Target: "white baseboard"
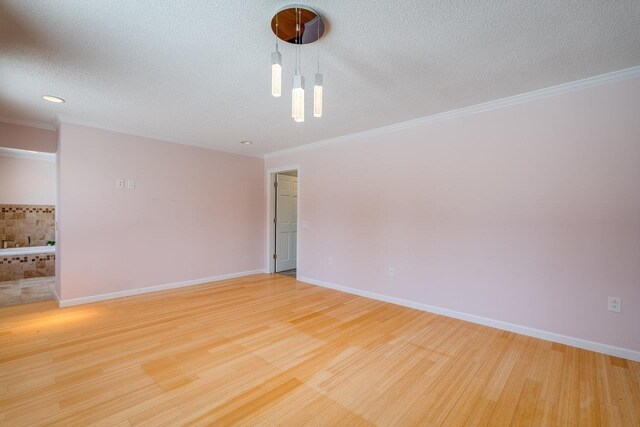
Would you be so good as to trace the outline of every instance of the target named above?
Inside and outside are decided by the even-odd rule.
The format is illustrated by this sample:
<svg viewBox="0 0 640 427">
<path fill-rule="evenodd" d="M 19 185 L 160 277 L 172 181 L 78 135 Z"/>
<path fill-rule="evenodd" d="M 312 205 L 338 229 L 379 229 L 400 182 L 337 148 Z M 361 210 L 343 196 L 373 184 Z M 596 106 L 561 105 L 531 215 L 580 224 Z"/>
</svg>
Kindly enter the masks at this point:
<svg viewBox="0 0 640 427">
<path fill-rule="evenodd" d="M 52 291 L 56 300 L 57 300 L 60 305 L 60 296 L 58 294 L 56 289 L 54 288 Z"/>
<path fill-rule="evenodd" d="M 497 320 L 443 308 L 367 291 L 304 277 L 298 277 L 299 281 L 348 293 L 373 299 L 441 315 L 520 334 L 567 345 L 587 350 L 640 362 L 640 352 L 635 350 L 627 349 L 546 331 Z"/>
<path fill-rule="evenodd" d="M 216 276 L 174 283 L 121 291 L 65 300 L 61 300 L 58 296 L 59 307 L 66 307 L 102 301 L 112 299 L 136 295 L 160 291 L 196 285 L 251 275 L 264 273 L 264 269 L 255 270 Z"/>
</svg>

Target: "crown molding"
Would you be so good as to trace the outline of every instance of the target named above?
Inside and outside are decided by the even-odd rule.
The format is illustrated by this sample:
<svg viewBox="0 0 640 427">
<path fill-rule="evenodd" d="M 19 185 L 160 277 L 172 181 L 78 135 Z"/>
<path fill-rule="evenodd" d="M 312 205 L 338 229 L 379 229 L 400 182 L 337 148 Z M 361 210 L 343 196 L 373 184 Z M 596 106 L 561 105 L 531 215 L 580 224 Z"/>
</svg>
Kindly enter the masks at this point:
<svg viewBox="0 0 640 427">
<path fill-rule="evenodd" d="M 44 121 L 34 121 L 15 119 L 7 117 L 0 116 L 0 123 L 4 123 L 17 125 L 36 128 L 55 131 L 58 128 L 52 123 Z"/>
<path fill-rule="evenodd" d="M 220 152 L 237 155 L 259 158 L 263 158 L 263 154 L 253 153 L 249 153 L 238 150 L 232 150 L 215 147 L 209 147 L 193 143 L 181 141 L 176 139 L 168 138 L 148 133 L 144 133 L 116 127 L 105 126 L 98 123 L 87 121 L 64 115 L 57 115 L 55 120 L 58 126 L 63 123 L 87 127 L 134 136 L 170 143 L 195 147 L 207 150 Z"/>
<path fill-rule="evenodd" d="M 55 126 L 56 130 L 60 128 L 60 124 L 61 122 L 58 115 L 57 115 L 54 117 L 53 124 Z"/>
<path fill-rule="evenodd" d="M 264 158 L 271 158 L 334 144 L 346 142 L 366 137 L 384 134 L 395 131 L 466 116 L 489 111 L 581 90 L 597 86 L 640 77 L 640 66 L 608 73 L 558 85 L 516 95 L 444 112 L 368 130 L 336 137 L 306 144 L 265 154 Z"/>
<path fill-rule="evenodd" d="M 24 150 L 5 147 L 0 147 L 0 157 L 8 157 L 24 159 L 33 160 L 38 160 L 43 161 L 54 162 L 56 154 L 55 153 L 39 152 L 28 150 Z"/>
<path fill-rule="evenodd" d="M 640 77 L 640 66 L 612 72 L 550 87 L 474 105 L 431 115 L 407 121 L 318 141 L 286 149 L 271 152 L 266 154 L 250 153 L 238 150 L 232 150 L 215 147 L 209 147 L 151 134 L 138 132 L 120 128 L 110 127 L 64 115 L 57 115 L 52 123 L 43 121 L 29 121 L 0 116 L 0 123 L 7 123 L 49 130 L 58 130 L 60 123 L 66 123 L 84 126 L 172 143 L 197 147 L 209 150 L 238 155 L 260 158 L 271 158 L 334 144 L 346 142 L 361 138 L 384 134 L 395 131 L 466 116 L 568 93 L 593 87 L 625 80 Z"/>
</svg>

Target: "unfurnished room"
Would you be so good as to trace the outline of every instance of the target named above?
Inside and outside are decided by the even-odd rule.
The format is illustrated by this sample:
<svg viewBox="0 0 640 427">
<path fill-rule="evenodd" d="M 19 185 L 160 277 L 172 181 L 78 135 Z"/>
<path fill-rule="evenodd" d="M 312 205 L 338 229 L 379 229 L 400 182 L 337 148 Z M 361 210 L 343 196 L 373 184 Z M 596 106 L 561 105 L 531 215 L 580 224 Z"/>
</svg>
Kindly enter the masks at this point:
<svg viewBox="0 0 640 427">
<path fill-rule="evenodd" d="M 640 4 L 637 0 L 315 1 L 174 1 L 0 0 L 0 426 L 511 426 L 640 426 Z"/>
</svg>

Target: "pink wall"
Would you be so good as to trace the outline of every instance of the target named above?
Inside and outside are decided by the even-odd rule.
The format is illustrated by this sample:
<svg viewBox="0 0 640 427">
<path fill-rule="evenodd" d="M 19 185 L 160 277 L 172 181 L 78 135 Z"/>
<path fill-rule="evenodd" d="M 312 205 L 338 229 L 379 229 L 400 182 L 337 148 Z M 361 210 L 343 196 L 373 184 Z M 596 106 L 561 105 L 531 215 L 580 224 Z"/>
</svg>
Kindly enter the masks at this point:
<svg viewBox="0 0 640 427">
<path fill-rule="evenodd" d="M 59 264 L 60 296 L 64 300 L 255 270 L 263 268 L 264 207 L 263 202 L 263 160 L 170 143 L 64 123 L 60 125 L 59 157 Z M 117 189 L 115 183 L 118 178 L 135 180 L 136 190 Z"/>
<path fill-rule="evenodd" d="M 300 221 L 308 222 L 308 229 L 299 229 L 299 273 L 305 277 L 629 349 L 640 350 L 640 119 L 640 79 L 634 79 L 450 120 L 268 158 L 266 168 L 301 164 Z M 622 313 L 607 312 L 607 296 L 622 296 Z M 388 266 L 395 266 L 395 277 L 386 276 Z M 328 256 L 333 257 L 333 265 L 328 267 Z"/>
<path fill-rule="evenodd" d="M 35 160 L 4 156 L 0 154 L 0 204 L 55 205 L 56 178 L 55 161 Z"/>
<path fill-rule="evenodd" d="M 57 140 L 57 131 L 42 129 L 19 125 L 0 122 L 0 147 L 4 147 L 53 153 L 56 152 Z"/>
</svg>

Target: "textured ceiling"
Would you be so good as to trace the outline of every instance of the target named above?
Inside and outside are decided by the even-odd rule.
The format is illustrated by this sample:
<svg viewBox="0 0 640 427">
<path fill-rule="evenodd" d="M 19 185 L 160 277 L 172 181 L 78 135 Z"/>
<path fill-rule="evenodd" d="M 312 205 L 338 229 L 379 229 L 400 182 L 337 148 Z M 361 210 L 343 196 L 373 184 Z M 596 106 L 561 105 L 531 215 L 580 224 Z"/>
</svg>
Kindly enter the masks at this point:
<svg viewBox="0 0 640 427">
<path fill-rule="evenodd" d="M 177 1 L 0 0 L 0 117 L 52 122 L 58 114 L 62 119 L 177 142 L 238 152 L 261 154 L 454 109 L 633 66 L 640 65 L 640 0 L 517 0 L 509 1 L 395 0 L 335 0 L 307 2 L 327 20 L 327 31 L 320 43 L 302 47 L 302 68 L 311 89 L 317 45 L 320 49 L 325 85 L 324 118 L 312 118 L 309 89 L 305 123 L 295 123 L 290 116 L 290 95 L 294 48 L 283 45 L 283 97 L 278 99 L 270 96 L 270 54 L 275 44 L 270 28 L 271 15 L 289 2 L 236 0 L 204 1 Z M 46 93 L 66 98 L 62 105 L 48 103 L 39 98 Z M 254 140 L 251 146 L 239 145 L 240 140 Z"/>
</svg>

